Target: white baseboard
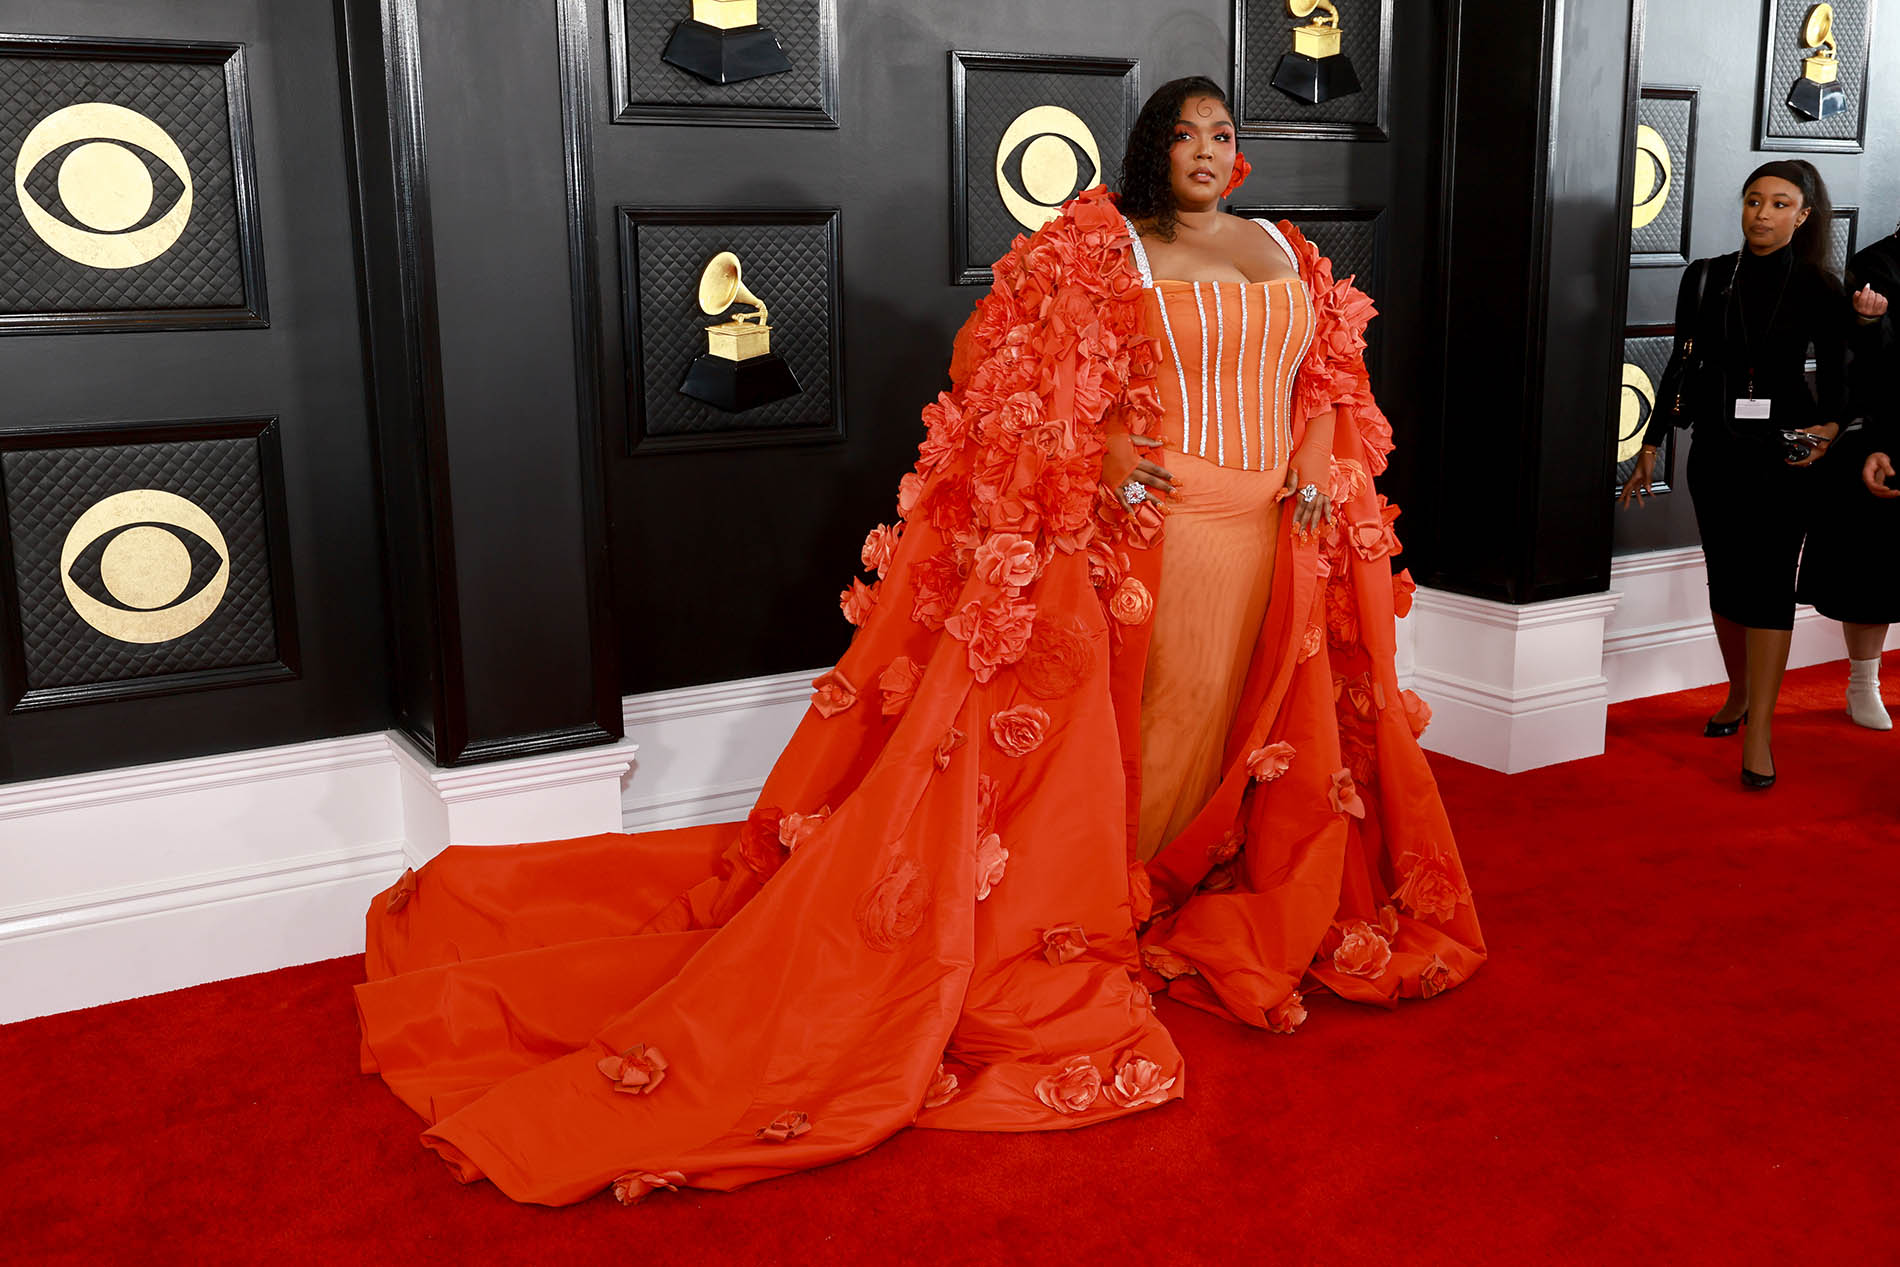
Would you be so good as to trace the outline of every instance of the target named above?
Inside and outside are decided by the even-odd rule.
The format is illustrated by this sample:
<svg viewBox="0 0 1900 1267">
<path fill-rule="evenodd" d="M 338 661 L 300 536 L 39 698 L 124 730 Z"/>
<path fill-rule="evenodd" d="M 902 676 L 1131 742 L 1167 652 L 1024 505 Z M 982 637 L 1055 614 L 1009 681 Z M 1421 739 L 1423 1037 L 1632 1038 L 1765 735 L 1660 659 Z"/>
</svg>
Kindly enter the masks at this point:
<svg viewBox="0 0 1900 1267">
<path fill-rule="evenodd" d="M 1612 587 L 1624 597 L 1606 625 L 1603 670 L 1612 703 L 1722 682 L 1726 676 L 1709 617 L 1705 566 L 1700 546 L 1622 556 L 1612 562 Z M 1797 608 L 1789 668 L 1799 668 L 1846 658 L 1840 625 L 1805 606 Z M 1900 648 L 1900 625 L 1889 632 L 1886 649 Z"/>
<path fill-rule="evenodd" d="M 767 774 L 807 708 L 815 670 L 630 697 L 623 703 L 628 738 L 615 744 L 456 769 L 439 769 L 404 738 L 391 731 L 0 787 L 0 1024 L 362 951 L 365 913 L 370 897 L 450 844 L 494 844 L 737 820 L 749 810 Z"/>
<path fill-rule="evenodd" d="M 751 809 L 773 765 L 809 707 L 812 680 L 825 670 L 819 669 L 627 697 L 622 710 L 627 740 L 638 744 L 640 754 L 627 781 L 622 804 L 623 830 L 642 831 L 738 820 Z"/>
<path fill-rule="evenodd" d="M 1617 605 L 1618 595 L 1612 592 L 1518 606 L 1420 587 L 1409 619 L 1410 685 L 1433 709 L 1433 719 L 1421 740 L 1426 749 L 1510 773 L 1601 754 L 1605 736 L 1608 694 L 1602 667 L 1605 622 Z"/>
<path fill-rule="evenodd" d="M 622 782 L 634 749 L 625 743 L 453 770 L 438 770 L 395 734 L 371 734 L 0 787 L 0 1023 L 363 951 L 365 910 L 372 896 L 449 844 L 501 843 L 620 830 Z"/>
</svg>

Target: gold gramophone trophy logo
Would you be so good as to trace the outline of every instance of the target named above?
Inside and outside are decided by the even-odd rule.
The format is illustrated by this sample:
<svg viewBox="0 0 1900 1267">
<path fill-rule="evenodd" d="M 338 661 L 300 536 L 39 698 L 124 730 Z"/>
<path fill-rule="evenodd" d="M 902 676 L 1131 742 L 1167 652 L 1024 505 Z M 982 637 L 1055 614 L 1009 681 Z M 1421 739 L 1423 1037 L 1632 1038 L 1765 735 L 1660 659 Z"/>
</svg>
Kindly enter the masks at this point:
<svg viewBox="0 0 1900 1267">
<path fill-rule="evenodd" d="M 753 310 L 706 329 L 708 350 L 693 361 L 679 390 L 684 394 L 729 412 L 740 412 L 800 394 L 802 389 L 788 364 L 772 351 L 766 305 L 743 285 L 740 260 L 732 251 L 723 251 L 714 256 L 703 270 L 698 289 L 698 304 L 707 315 L 721 316 L 736 304 L 750 305 Z"/>
<path fill-rule="evenodd" d="M 1316 104 L 1359 91 L 1361 85 L 1349 59 L 1342 52 L 1338 10 L 1332 0 L 1288 0 L 1288 10 L 1296 18 L 1312 17 L 1312 22 L 1293 30 L 1293 51 L 1282 55 L 1271 82 L 1275 88 L 1302 102 Z"/>
<path fill-rule="evenodd" d="M 676 24 L 662 60 L 715 85 L 725 85 L 788 71 L 792 65 L 773 31 L 759 24 L 758 0 L 693 0 L 693 16 Z"/>
<path fill-rule="evenodd" d="M 1802 46 L 1814 51 L 1803 59 L 1803 76 L 1796 80 L 1786 100 L 1790 109 L 1812 120 L 1822 120 L 1845 111 L 1848 105 L 1845 93 L 1838 85 L 1839 65 L 1832 29 L 1833 11 L 1831 3 L 1820 3 L 1810 10 L 1802 31 Z"/>
</svg>

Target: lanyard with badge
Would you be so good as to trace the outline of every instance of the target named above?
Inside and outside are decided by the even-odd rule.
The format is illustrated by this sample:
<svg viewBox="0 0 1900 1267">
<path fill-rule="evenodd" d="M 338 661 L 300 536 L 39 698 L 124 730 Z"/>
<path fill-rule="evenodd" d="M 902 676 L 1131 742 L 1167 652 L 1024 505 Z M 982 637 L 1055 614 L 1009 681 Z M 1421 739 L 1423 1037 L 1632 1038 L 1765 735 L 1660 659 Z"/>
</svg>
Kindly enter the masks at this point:
<svg viewBox="0 0 1900 1267">
<path fill-rule="evenodd" d="M 1750 420 L 1768 421 L 1772 415 L 1772 400 L 1756 397 L 1756 358 L 1746 310 L 1746 304 L 1740 285 L 1735 285 L 1732 299 L 1739 315 L 1744 353 L 1747 365 L 1746 396 L 1735 399 L 1733 417 L 1737 421 Z M 1762 331 L 1765 341 L 1771 333 L 1792 275 L 1794 259 L 1791 251 L 1786 254 L 1784 275 Z M 1740 277 L 1740 263 L 1738 259 L 1736 279 Z"/>
</svg>

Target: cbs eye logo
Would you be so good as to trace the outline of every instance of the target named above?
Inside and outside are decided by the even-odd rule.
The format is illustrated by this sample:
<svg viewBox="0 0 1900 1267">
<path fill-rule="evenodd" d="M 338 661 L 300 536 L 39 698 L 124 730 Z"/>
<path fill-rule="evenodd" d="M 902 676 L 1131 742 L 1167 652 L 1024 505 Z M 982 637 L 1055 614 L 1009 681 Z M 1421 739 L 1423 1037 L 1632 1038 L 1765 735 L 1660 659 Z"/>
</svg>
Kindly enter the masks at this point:
<svg viewBox="0 0 1900 1267">
<path fill-rule="evenodd" d="M 66 107 L 40 121 L 27 136 L 15 161 L 15 192 L 28 225 L 48 245 L 71 260 L 99 269 L 127 269 L 152 261 L 170 249 L 184 232 L 193 205 L 191 173 L 182 151 L 163 128 L 141 113 L 108 103 L 90 102 Z"/>
<path fill-rule="evenodd" d="M 1655 221 L 1667 204 L 1673 181 L 1673 167 L 1668 146 L 1658 131 L 1649 125 L 1639 125 L 1637 132 L 1637 149 L 1632 198 L 1632 227 L 1640 229 Z"/>
<path fill-rule="evenodd" d="M 996 168 L 997 189 L 1006 209 L 1021 224 L 1033 232 L 1055 217 L 1063 204 L 1100 180 L 1101 156 L 1090 129 L 1079 116 L 1060 106 L 1040 105 L 1023 112 L 1010 123 L 998 144 Z"/>
<path fill-rule="evenodd" d="M 83 620 L 99 632 L 127 643 L 154 644 L 177 639 L 202 625 L 219 606 L 230 580 L 230 558 L 226 540 L 211 517 L 189 500 L 167 492 L 146 489 L 123 492 L 102 499 L 82 513 L 65 537 L 58 566 L 66 597 Z"/>
<path fill-rule="evenodd" d="M 1625 362 L 1622 368 L 1622 385 L 1619 428 L 1616 461 L 1622 463 L 1635 457 L 1642 447 L 1644 435 L 1655 407 L 1655 388 L 1647 373 L 1640 366 Z"/>
</svg>

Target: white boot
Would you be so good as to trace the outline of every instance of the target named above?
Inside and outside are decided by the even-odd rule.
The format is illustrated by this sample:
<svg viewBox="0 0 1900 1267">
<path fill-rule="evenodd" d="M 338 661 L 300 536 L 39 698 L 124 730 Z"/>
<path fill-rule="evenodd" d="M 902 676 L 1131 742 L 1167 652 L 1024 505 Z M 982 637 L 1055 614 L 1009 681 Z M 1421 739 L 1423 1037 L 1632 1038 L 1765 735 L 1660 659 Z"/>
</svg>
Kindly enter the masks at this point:
<svg viewBox="0 0 1900 1267">
<path fill-rule="evenodd" d="M 1860 726 L 1879 731 L 1892 730 L 1893 722 L 1881 699 L 1878 676 L 1880 659 L 1875 657 L 1864 660 L 1850 659 L 1850 675 L 1847 691 L 1847 710 L 1851 719 Z"/>
</svg>

